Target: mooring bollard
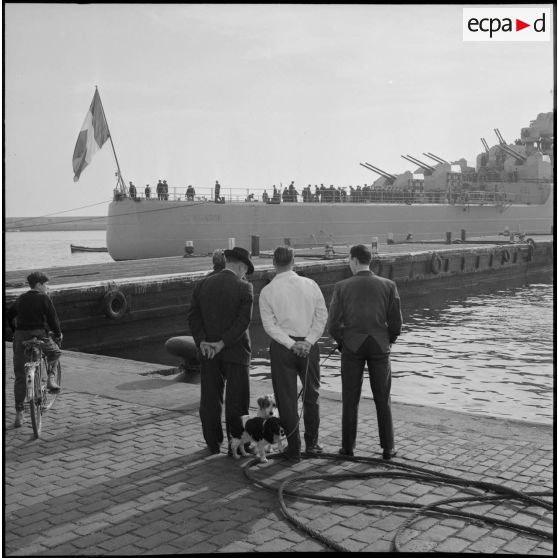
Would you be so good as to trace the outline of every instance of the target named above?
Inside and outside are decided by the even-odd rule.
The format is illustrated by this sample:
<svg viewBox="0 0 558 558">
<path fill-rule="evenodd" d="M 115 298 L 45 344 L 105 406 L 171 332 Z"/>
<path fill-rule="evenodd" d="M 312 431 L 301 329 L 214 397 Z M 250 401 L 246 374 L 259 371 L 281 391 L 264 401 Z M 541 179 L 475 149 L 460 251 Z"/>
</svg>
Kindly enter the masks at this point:
<svg viewBox="0 0 558 558">
<path fill-rule="evenodd" d="M 372 237 L 371 246 L 371 251 L 373 254 L 377 254 L 378 252 L 378 241 L 379 243 L 378 237 Z"/>
<path fill-rule="evenodd" d="M 194 250 L 193 241 L 185 241 L 184 254 L 183 258 L 184 257 L 187 257 L 193 254 L 194 252 Z"/>
<path fill-rule="evenodd" d="M 446 244 L 451 244 L 452 242 L 452 235 L 451 230 L 450 232 L 446 232 Z"/>
<path fill-rule="evenodd" d="M 228 239 L 228 249 L 231 250 L 235 247 L 235 238 L 231 238 L 233 237 L 229 238 Z"/>
<path fill-rule="evenodd" d="M 257 235 L 252 235 L 251 238 L 251 255 L 254 256 L 258 256 L 260 255 L 259 244 L 260 237 Z"/>
<path fill-rule="evenodd" d="M 466 231 L 465 229 L 461 229 L 461 241 L 465 242 L 466 240 Z"/>
</svg>

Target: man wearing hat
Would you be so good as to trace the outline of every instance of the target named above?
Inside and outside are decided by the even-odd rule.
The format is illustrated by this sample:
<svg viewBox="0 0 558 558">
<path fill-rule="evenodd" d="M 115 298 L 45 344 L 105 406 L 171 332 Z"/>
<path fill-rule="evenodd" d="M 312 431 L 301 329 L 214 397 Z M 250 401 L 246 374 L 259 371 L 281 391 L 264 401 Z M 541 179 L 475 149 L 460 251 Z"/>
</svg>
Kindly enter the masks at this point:
<svg viewBox="0 0 558 558">
<path fill-rule="evenodd" d="M 209 272 L 207 276 L 213 275 L 225 269 L 226 265 L 226 261 L 223 249 L 217 249 L 213 251 L 212 258 L 213 270 Z"/>
<path fill-rule="evenodd" d="M 251 274 L 254 270 L 248 250 L 239 247 L 224 251 L 226 265 L 224 270 L 206 277 L 195 286 L 188 314 L 188 323 L 195 342 L 201 354 L 201 394 L 199 411 L 204 439 L 211 453 L 219 453 L 223 437 L 221 422 L 223 398 L 225 394 L 225 417 L 227 438 L 229 442 L 229 455 L 231 437 L 240 437 L 242 430 L 241 416 L 249 414 L 249 367 L 251 355 L 251 347 L 248 329 L 252 317 L 253 297 L 253 287 L 245 278 L 245 274 Z"/>
</svg>

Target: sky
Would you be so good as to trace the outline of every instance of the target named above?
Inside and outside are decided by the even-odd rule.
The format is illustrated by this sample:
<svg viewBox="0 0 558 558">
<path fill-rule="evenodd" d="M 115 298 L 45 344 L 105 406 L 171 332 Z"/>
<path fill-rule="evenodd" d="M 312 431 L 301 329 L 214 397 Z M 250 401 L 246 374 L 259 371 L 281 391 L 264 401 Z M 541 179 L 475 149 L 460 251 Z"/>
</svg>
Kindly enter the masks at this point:
<svg viewBox="0 0 558 558">
<path fill-rule="evenodd" d="M 293 181 L 301 188 L 309 183 L 342 186 L 370 184 L 378 176 L 358 164 L 365 161 L 394 174 L 415 169 L 400 156 L 408 154 L 429 162 L 422 154 L 430 151 L 447 160 L 467 159 L 472 166 L 482 148 L 481 136 L 491 145 L 496 144 L 495 127 L 511 144 L 538 114 L 555 108 L 553 42 L 464 42 L 462 34 L 463 7 L 468 5 L 210 4 L 5 4 L 4 20 L 4 216 L 105 215 L 115 184 L 116 164 L 110 141 L 97 153 L 77 183 L 73 181 L 72 158 L 76 140 L 97 85 L 123 177 L 142 190 L 148 182 L 154 190 L 158 179 L 166 179 L 171 188 L 194 185 L 199 194 L 208 191 L 218 179 L 224 194 L 256 192 Z M 525 4 L 549 8 L 553 4 Z"/>
</svg>

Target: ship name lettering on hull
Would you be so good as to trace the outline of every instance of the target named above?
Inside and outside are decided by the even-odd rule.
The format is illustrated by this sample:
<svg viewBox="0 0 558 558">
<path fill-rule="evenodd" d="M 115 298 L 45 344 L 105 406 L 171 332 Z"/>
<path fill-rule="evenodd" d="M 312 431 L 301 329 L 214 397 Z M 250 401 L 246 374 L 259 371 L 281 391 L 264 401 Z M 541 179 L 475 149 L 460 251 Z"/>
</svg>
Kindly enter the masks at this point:
<svg viewBox="0 0 558 558">
<path fill-rule="evenodd" d="M 221 220 L 221 215 L 217 214 L 211 214 L 207 215 L 189 215 L 189 221 L 194 222 L 200 223 L 201 222 L 220 222 Z"/>
</svg>

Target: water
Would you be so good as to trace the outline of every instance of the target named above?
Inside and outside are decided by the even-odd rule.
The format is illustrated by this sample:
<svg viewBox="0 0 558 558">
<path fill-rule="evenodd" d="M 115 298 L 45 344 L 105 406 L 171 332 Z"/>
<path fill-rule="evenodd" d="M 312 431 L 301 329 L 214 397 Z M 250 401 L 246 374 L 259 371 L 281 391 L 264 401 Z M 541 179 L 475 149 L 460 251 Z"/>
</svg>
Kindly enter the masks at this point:
<svg viewBox="0 0 558 558">
<path fill-rule="evenodd" d="M 8 271 L 26 269 L 36 269 L 110 262 L 114 261 L 107 252 L 71 253 L 70 244 L 91 247 L 106 247 L 106 232 L 102 230 L 92 230 L 90 231 L 55 231 L 5 232 L 5 255 L 4 268 Z"/>
<path fill-rule="evenodd" d="M 403 300 L 405 324 L 401 336 L 393 347 L 392 360 L 393 377 L 392 390 L 394 400 L 515 419 L 551 423 L 553 419 L 553 288 L 550 275 L 534 278 L 548 282 L 532 282 L 489 290 L 485 287 L 478 289 L 468 289 L 467 294 L 437 293 L 435 299 Z M 339 357 L 336 353 L 324 363 L 324 387 L 340 391 Z M 365 377 L 366 394 L 371 397 L 370 387 Z"/>
<path fill-rule="evenodd" d="M 392 360 L 393 377 L 392 396 L 394 401 L 413 403 L 492 416 L 550 424 L 553 420 L 553 301 L 553 275 L 549 272 L 510 281 L 502 281 L 461 290 L 438 291 L 429 297 L 408 297 L 403 300 L 404 327 L 401 337 L 393 347 Z M 105 246 L 105 231 L 79 231 L 75 232 L 36 232 L 6 233 L 5 265 L 7 270 L 73 265 L 111 261 L 107 253 L 70 253 L 69 243 L 91 246 Z M 179 359 L 165 353 L 163 344 L 165 339 L 153 339 L 151 343 L 143 345 L 140 355 L 133 346 L 105 351 L 109 355 L 177 366 Z M 327 357 L 333 346 L 331 339 L 325 337 L 320 340 L 322 359 L 322 389 L 340 392 L 340 358 L 337 352 Z M 269 341 L 262 328 L 252 325 L 251 332 L 253 346 L 252 377 L 270 378 L 267 346 Z M 365 371 L 362 396 L 372 398 L 367 376 Z"/>
</svg>

